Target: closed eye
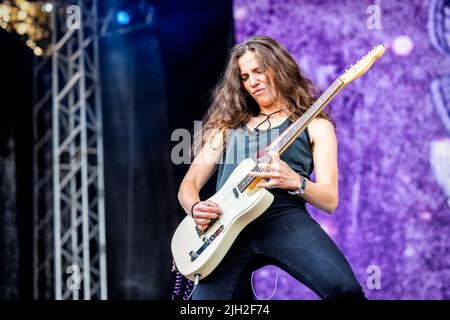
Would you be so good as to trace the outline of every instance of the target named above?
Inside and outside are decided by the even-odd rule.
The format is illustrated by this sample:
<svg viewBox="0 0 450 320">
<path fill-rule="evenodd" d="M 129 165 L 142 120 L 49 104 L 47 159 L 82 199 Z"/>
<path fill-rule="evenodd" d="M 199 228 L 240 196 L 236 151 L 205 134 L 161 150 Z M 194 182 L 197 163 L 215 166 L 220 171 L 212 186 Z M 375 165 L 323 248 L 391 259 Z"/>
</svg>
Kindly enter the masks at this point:
<svg viewBox="0 0 450 320">
<path fill-rule="evenodd" d="M 251 71 L 256 74 L 261 74 L 262 72 L 261 68 L 257 67 L 255 69 L 254 67 Z M 248 78 L 248 74 L 242 74 L 241 77 L 242 81 L 246 81 Z"/>
</svg>

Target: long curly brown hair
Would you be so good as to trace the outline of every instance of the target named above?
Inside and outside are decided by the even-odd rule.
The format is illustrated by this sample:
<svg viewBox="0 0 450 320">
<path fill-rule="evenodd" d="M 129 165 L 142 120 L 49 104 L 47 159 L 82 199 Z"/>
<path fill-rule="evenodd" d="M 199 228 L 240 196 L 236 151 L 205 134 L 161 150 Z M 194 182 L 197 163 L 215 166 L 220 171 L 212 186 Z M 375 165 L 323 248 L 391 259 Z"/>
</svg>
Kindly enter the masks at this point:
<svg viewBox="0 0 450 320">
<path fill-rule="evenodd" d="M 246 123 L 254 116 L 259 115 L 260 109 L 257 103 L 244 87 L 241 77 L 238 59 L 248 51 L 253 51 L 263 72 L 270 71 L 273 75 L 273 84 L 286 108 L 291 114 L 290 119 L 295 122 L 313 103 L 318 98 L 318 91 L 311 81 L 302 72 L 285 47 L 272 38 L 264 36 L 254 36 L 241 43 L 234 46 L 230 51 L 227 65 L 224 74 L 214 89 L 212 95 L 212 102 L 203 119 L 202 127 L 203 133 L 212 130 L 223 134 L 224 142 L 228 130 L 238 128 Z M 329 114 L 322 110 L 316 117 L 328 119 L 334 126 L 334 122 Z M 211 143 L 213 136 L 203 134 L 201 139 L 197 140 L 203 145 L 209 137 Z"/>
</svg>

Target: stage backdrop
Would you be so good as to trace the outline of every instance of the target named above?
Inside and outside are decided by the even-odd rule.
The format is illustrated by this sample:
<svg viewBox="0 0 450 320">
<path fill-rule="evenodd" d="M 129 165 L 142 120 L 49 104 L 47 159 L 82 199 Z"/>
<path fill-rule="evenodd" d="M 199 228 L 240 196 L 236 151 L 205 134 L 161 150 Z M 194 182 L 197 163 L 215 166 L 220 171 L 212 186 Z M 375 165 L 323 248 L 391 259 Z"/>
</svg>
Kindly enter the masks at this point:
<svg viewBox="0 0 450 320">
<path fill-rule="evenodd" d="M 450 60 L 444 20 L 444 1 L 300 1 L 262 1 L 234 0 L 235 38 L 239 42 L 252 35 L 267 35 L 275 38 L 286 46 L 300 66 L 320 88 L 324 89 L 349 66 L 354 63 L 376 45 L 383 44 L 387 47 L 386 53 L 367 74 L 353 82 L 334 98 L 331 104 L 332 112 L 337 125 L 336 129 L 339 147 L 339 185 L 340 203 L 334 214 L 330 215 L 310 207 L 310 211 L 346 255 L 367 295 L 370 299 L 450 299 L 450 213 L 449 190 L 450 150 L 449 89 Z M 274 267 L 265 267 L 255 274 L 255 292 L 259 298 L 286 299 L 316 299 L 316 295 L 285 273 Z"/>
</svg>

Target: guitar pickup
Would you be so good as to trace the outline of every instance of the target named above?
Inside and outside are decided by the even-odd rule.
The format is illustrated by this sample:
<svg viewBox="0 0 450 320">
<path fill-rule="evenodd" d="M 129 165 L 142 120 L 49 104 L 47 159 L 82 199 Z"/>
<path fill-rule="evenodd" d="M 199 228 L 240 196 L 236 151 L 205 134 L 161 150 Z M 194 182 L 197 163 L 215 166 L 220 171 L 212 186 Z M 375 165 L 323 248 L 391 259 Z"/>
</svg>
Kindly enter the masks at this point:
<svg viewBox="0 0 450 320">
<path fill-rule="evenodd" d="M 209 237 L 210 238 L 206 237 L 202 239 L 203 243 L 200 248 L 196 251 L 191 251 L 189 254 L 190 258 L 191 257 L 190 261 L 192 262 L 196 260 L 199 256 L 217 237 L 224 229 L 224 225 L 221 225 L 214 233 L 214 234 Z"/>
<path fill-rule="evenodd" d="M 211 219 L 210 223 L 208 224 L 206 229 L 204 230 L 200 230 L 197 225 L 195 226 L 198 237 L 200 237 L 206 233 L 219 219 L 217 218 L 215 219 Z"/>
</svg>

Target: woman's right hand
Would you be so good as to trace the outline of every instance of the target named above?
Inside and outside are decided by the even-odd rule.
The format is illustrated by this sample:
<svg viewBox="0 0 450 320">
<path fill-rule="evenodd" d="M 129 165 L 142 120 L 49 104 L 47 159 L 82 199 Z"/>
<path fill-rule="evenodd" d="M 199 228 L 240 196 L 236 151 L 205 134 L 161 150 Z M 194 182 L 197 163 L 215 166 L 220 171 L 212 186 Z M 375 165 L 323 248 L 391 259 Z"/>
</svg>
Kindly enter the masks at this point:
<svg viewBox="0 0 450 320">
<path fill-rule="evenodd" d="M 221 211 L 217 204 L 209 199 L 205 201 L 201 201 L 194 205 L 192 210 L 194 219 L 197 225 L 198 229 L 202 230 L 202 231 L 206 229 L 208 225 L 211 221 L 211 219 L 216 219 L 221 212 Z"/>
</svg>

